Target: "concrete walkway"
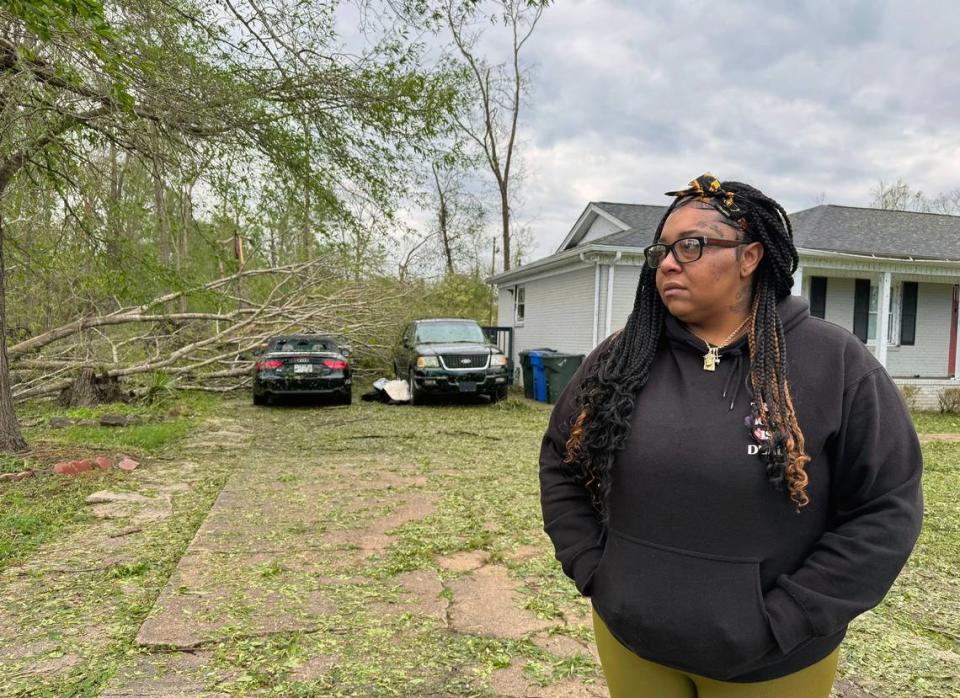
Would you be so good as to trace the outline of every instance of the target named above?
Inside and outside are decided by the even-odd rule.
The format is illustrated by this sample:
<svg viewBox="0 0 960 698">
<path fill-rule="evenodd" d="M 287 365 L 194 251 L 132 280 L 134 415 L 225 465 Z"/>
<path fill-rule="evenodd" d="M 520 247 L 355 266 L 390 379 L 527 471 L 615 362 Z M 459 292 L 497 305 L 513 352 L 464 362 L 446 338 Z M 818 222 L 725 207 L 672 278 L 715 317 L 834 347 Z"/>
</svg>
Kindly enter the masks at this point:
<svg viewBox="0 0 960 698">
<path fill-rule="evenodd" d="M 111 698 L 142 696 L 215 696 L 245 694 L 238 670 L 217 659 L 226 647 L 279 643 L 291 638 L 310 638 L 285 680 L 321 694 L 325 680 L 334 685 L 342 661 L 361 649 L 359 641 L 379 624 L 413 623 L 412 644 L 420 637 L 476 637 L 519 642 L 528 640 L 558 661 L 579 656 L 588 662 L 596 660 L 590 643 L 572 636 L 583 636 L 590 624 L 587 602 L 581 600 L 566 618 L 544 621 L 525 608 L 526 600 L 504 562 L 517 565 L 547 551 L 541 546 L 519 549 L 507 560 L 492 562 L 484 551 L 460 552 L 436 557 L 429 569 L 402 571 L 384 578 L 382 563 L 397 543 L 396 529 L 432 516 L 443 493 L 442 483 L 406 455 L 385 453 L 374 434 L 346 434 L 329 449 L 304 449 L 297 438 L 288 441 L 262 424 L 249 426 L 257 434 L 237 456 L 243 459 L 224 487 L 135 638 L 143 652 L 120 667 L 102 695 Z M 571 678 L 540 688 L 523 670 L 523 659 L 491 674 L 488 688 L 502 696 L 605 696 L 602 683 L 585 684 Z M 444 679 L 425 667 L 411 674 L 411 695 L 438 695 Z M 237 437 L 218 433 L 201 435 L 189 447 L 216 450 Z M 257 411 L 279 423 L 313 419 L 308 411 L 279 413 Z M 344 452 L 341 444 L 369 439 L 373 445 Z"/>
</svg>

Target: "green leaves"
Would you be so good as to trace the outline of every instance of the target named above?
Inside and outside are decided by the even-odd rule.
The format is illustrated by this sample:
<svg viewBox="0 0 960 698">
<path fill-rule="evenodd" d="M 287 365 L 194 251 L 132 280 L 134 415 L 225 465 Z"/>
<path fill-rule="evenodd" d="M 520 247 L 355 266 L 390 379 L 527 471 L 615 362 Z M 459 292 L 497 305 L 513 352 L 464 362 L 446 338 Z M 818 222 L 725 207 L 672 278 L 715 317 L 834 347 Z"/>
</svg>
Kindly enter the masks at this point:
<svg viewBox="0 0 960 698">
<path fill-rule="evenodd" d="M 23 20 L 29 29 L 44 41 L 50 41 L 54 32 L 66 32 L 73 29 L 77 21 L 87 26 L 98 36 L 103 39 L 113 39 L 113 32 L 104 15 L 103 4 L 95 0 L 1 0 L 0 6 L 15 16 Z"/>
</svg>

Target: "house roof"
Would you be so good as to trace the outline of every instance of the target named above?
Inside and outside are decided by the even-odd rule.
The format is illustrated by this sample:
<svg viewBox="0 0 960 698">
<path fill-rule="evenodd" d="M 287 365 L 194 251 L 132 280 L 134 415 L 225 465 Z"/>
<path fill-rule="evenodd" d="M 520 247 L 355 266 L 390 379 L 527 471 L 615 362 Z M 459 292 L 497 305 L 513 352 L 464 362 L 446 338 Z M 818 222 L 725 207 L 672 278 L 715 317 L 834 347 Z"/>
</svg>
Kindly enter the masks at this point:
<svg viewBox="0 0 960 698">
<path fill-rule="evenodd" d="M 816 253 L 865 255 L 874 257 L 954 262 L 960 261 L 960 216 L 835 205 L 823 205 L 789 214 L 796 246 L 806 254 Z M 557 252 L 527 265 L 489 277 L 488 282 L 499 283 L 501 279 L 513 278 L 548 265 L 560 264 L 575 257 L 577 250 L 623 248 L 641 250 L 652 242 L 657 226 L 668 207 L 660 206 L 591 201 Z M 600 214 L 623 228 L 592 239 L 583 240 L 591 225 Z"/>
<path fill-rule="evenodd" d="M 594 202 L 597 206 L 624 223 L 630 228 L 634 228 L 642 230 L 650 229 L 650 240 L 653 234 L 668 206 L 628 204 L 605 202 Z"/>
<path fill-rule="evenodd" d="M 960 261 L 960 216 L 835 205 L 822 205 L 789 214 L 796 246 L 803 249 L 887 257 Z M 650 244 L 659 221 L 668 207 L 597 202 L 597 205 L 631 227 L 589 241 L 596 244 L 637 247 L 642 248 Z"/>
<path fill-rule="evenodd" d="M 655 229 L 666 208 L 662 206 L 658 206 L 604 202 L 589 202 L 584 210 L 558 248 L 556 254 L 593 242 L 597 239 L 584 241 L 585 237 L 598 218 L 602 218 L 620 231 L 633 228 L 644 230 L 648 228 Z"/>
<path fill-rule="evenodd" d="M 800 248 L 886 257 L 960 261 L 960 216 L 832 205 L 822 205 L 791 214 L 795 243 Z"/>
</svg>

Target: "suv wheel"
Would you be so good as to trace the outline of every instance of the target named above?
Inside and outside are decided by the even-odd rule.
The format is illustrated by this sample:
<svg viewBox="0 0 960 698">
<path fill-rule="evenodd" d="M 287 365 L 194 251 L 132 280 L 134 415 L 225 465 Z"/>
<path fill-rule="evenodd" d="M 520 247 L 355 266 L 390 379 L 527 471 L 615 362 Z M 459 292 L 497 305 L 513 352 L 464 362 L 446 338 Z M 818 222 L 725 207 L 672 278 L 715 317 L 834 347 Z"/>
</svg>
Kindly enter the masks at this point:
<svg viewBox="0 0 960 698">
<path fill-rule="evenodd" d="M 268 404 L 266 396 L 261 394 L 253 393 L 253 404 L 257 406 L 262 406 Z"/>
<path fill-rule="evenodd" d="M 499 402 L 507 399 L 508 391 L 507 386 L 499 386 L 490 394 L 490 398 L 491 404 Z"/>
</svg>

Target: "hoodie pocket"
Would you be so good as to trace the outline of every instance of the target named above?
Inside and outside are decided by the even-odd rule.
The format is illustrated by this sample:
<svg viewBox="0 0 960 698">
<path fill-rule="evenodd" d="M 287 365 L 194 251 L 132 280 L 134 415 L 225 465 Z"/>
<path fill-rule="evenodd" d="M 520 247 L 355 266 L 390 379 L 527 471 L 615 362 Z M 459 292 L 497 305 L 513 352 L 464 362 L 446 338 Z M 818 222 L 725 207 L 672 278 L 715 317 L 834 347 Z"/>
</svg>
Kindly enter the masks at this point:
<svg viewBox="0 0 960 698">
<path fill-rule="evenodd" d="M 776 644 L 763 603 L 757 559 L 714 555 L 680 549 L 652 543 L 611 530 L 601 562 L 592 580 L 593 603 L 611 631 L 620 641 L 642 657 L 708 677 L 723 680 L 737 675 L 741 669 L 775 649 Z"/>
</svg>

